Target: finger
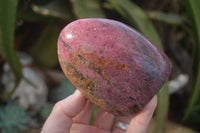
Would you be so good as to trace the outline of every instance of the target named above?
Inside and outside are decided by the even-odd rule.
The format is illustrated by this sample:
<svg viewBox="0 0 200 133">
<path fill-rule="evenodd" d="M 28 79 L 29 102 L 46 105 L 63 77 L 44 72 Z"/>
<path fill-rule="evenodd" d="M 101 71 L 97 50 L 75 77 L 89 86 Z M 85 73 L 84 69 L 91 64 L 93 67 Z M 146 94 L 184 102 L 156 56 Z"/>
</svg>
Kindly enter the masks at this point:
<svg viewBox="0 0 200 133">
<path fill-rule="evenodd" d="M 157 104 L 157 96 L 154 96 L 150 102 L 138 113 L 133 117 L 128 128 L 127 133 L 133 133 L 131 132 L 142 133 L 146 133 L 147 128 L 152 117 L 152 116 Z"/>
<path fill-rule="evenodd" d="M 121 116 L 120 116 L 116 118 L 116 121 L 125 122 L 123 123 L 129 124 L 132 118 L 132 116 L 125 117 Z"/>
<path fill-rule="evenodd" d="M 112 133 L 124 133 L 127 131 L 125 130 L 124 130 L 120 128 L 117 126 L 117 122 L 121 122 L 127 124 L 128 126 L 132 118 L 133 117 L 129 116 L 127 117 L 117 117 L 115 121 L 115 124 L 113 128 Z"/>
<path fill-rule="evenodd" d="M 93 104 L 89 101 L 88 101 L 85 107 L 77 116 L 73 118 L 73 122 L 77 123 L 88 124 L 89 124 L 91 118 L 92 110 L 94 106 L 94 104 Z"/>
<path fill-rule="evenodd" d="M 113 133 L 125 133 L 126 131 L 117 127 L 115 127 L 112 132 Z"/>
<path fill-rule="evenodd" d="M 108 130 L 109 132 L 112 128 L 115 118 L 116 117 L 112 114 L 104 111 L 105 110 L 99 109 L 95 118 L 93 125 L 101 129 Z"/>
<path fill-rule="evenodd" d="M 100 129 L 94 126 L 81 124 L 77 123 L 73 123 L 71 128 L 70 133 L 109 133 L 111 132 L 103 129 Z"/>
<path fill-rule="evenodd" d="M 75 93 L 63 100 L 57 103 L 56 104 L 53 109 L 50 115 L 45 123 L 41 132 L 42 133 L 68 133 L 72 124 L 72 117 L 73 117 L 79 113 L 84 107 L 86 103 L 86 99 L 82 96 L 80 92 L 77 90 Z"/>
</svg>

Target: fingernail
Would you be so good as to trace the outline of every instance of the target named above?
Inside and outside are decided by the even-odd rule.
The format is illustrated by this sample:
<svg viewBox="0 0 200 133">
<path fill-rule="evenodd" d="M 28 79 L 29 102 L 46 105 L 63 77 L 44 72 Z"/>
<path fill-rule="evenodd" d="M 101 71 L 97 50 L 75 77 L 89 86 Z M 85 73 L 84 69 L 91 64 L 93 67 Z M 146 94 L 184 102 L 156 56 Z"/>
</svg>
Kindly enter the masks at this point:
<svg viewBox="0 0 200 133">
<path fill-rule="evenodd" d="M 78 96 L 82 96 L 82 93 L 77 89 L 76 89 L 73 95 Z"/>
</svg>

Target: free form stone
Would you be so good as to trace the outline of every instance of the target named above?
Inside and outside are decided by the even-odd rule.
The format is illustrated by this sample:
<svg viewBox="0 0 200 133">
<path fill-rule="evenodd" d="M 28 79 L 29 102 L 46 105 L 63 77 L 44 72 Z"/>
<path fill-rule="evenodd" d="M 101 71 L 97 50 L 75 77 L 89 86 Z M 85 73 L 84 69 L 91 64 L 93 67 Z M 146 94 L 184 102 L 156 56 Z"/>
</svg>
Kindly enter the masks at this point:
<svg viewBox="0 0 200 133">
<path fill-rule="evenodd" d="M 65 74 L 76 88 L 80 90 L 86 98 L 87 98 L 92 102 L 107 111 L 117 115 L 125 116 L 134 114 L 143 108 L 159 90 L 168 78 L 171 71 L 171 62 L 161 49 L 160 49 L 148 39 L 135 30 L 124 24 L 113 20 L 96 18 L 90 18 L 88 19 L 80 19 L 69 24 L 61 31 L 58 41 L 58 53 L 60 64 Z"/>
</svg>

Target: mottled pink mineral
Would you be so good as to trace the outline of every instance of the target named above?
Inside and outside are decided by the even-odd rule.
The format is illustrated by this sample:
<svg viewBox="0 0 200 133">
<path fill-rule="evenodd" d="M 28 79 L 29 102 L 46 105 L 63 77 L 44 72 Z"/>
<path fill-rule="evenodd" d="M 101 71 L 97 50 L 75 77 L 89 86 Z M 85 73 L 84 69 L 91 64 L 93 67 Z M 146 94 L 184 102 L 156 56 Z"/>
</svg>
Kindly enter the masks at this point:
<svg viewBox="0 0 200 133">
<path fill-rule="evenodd" d="M 62 31 L 58 40 L 58 53 L 61 66 L 65 74 L 69 79 L 83 94 L 87 98 L 92 102 L 107 111 L 117 115 L 130 115 L 136 113 L 144 107 L 159 90 L 168 78 L 171 70 L 171 65 L 170 61 L 163 51 L 149 40 L 135 30 L 122 23 L 113 20 L 94 18 L 88 19 L 81 19 L 68 24 Z"/>
</svg>

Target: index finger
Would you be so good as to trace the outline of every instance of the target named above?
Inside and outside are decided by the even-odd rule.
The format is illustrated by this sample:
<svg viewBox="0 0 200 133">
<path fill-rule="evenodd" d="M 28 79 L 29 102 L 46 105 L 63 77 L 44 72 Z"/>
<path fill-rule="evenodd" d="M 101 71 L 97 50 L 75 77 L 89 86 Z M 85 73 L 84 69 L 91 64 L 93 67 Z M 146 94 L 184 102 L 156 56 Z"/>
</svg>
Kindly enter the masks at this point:
<svg viewBox="0 0 200 133">
<path fill-rule="evenodd" d="M 72 118 L 78 114 L 84 107 L 86 103 L 86 100 L 77 89 L 74 93 L 65 99 L 56 103 L 50 115 L 45 123 L 41 132 L 42 133 L 68 133 L 71 127 L 72 123 Z"/>
</svg>

